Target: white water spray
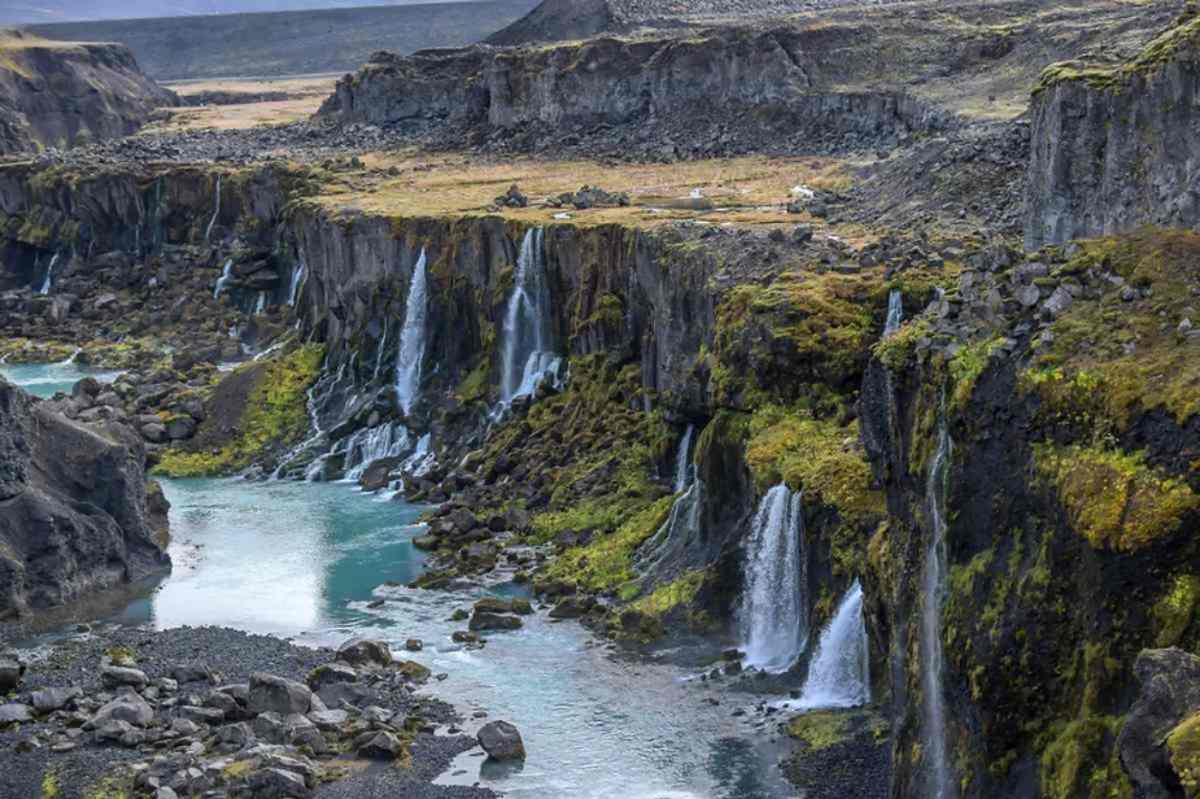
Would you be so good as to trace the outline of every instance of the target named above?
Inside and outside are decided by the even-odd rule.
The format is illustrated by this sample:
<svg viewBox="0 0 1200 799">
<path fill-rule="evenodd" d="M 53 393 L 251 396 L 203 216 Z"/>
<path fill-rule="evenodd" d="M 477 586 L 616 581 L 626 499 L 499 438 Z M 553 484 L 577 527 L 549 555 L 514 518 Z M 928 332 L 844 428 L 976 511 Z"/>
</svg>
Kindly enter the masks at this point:
<svg viewBox="0 0 1200 799">
<path fill-rule="evenodd" d="M 216 178 L 214 211 L 205 231 L 205 243 L 209 242 L 211 237 L 212 232 L 218 220 L 220 211 L 221 191 L 221 176 L 219 173 Z"/>
<path fill-rule="evenodd" d="M 409 414 L 418 394 L 421 374 L 421 367 L 426 345 L 426 322 L 428 313 L 426 253 L 423 248 L 413 270 L 406 305 L 405 322 L 401 332 L 397 364 L 397 376 L 396 385 L 398 401 L 405 414 Z"/>
<path fill-rule="evenodd" d="M 694 425 L 689 424 L 681 441 L 676 460 L 674 483 L 674 493 L 684 492 L 691 481 L 692 471 L 690 454 L 691 444 L 695 430 Z"/>
<path fill-rule="evenodd" d="M 543 244 L 543 229 L 533 228 L 526 232 L 519 255 L 513 290 L 507 305 L 502 331 L 504 341 L 502 357 L 501 398 L 503 405 L 507 406 L 517 397 L 531 395 L 546 375 L 556 372 L 562 359 L 553 351 L 549 288 L 547 284 Z"/>
<path fill-rule="evenodd" d="M 222 274 L 215 285 L 214 292 L 214 299 L 218 299 L 232 277 L 233 260 L 229 258 L 225 265 Z"/>
<path fill-rule="evenodd" d="M 945 599 L 948 562 L 946 542 L 945 497 L 952 444 L 944 418 L 939 417 L 938 446 L 929 471 L 926 494 L 927 510 L 930 522 L 930 542 L 922 573 L 921 639 L 922 643 L 922 681 L 924 712 L 923 748 L 928 784 L 927 795 L 933 799 L 953 799 L 955 793 L 946 751 L 946 728 L 942 673 L 944 658 L 941 636 L 941 610 Z"/>
<path fill-rule="evenodd" d="M 397 423 L 390 423 L 371 428 L 359 430 L 350 436 L 345 443 L 345 480 L 356 483 L 371 465 L 377 461 L 387 458 L 397 458 L 406 454 L 412 449 L 413 445 L 409 432 L 404 425 Z"/>
<path fill-rule="evenodd" d="M 289 290 L 288 304 L 291 308 L 295 306 L 299 291 L 306 273 L 306 268 L 303 263 L 299 263 L 293 270 Z"/>
<path fill-rule="evenodd" d="M 746 583 L 739 615 L 746 655 L 743 664 L 771 672 L 784 672 L 792 666 L 807 645 L 808 635 L 807 578 L 802 495 L 791 491 L 782 483 L 771 489 L 761 501 L 747 545 L 746 564 Z"/>
<path fill-rule="evenodd" d="M 892 335 L 899 329 L 903 316 L 902 292 L 898 289 L 893 289 L 889 295 L 888 308 L 884 331 L 885 337 Z"/>
<path fill-rule="evenodd" d="M 42 285 L 39 290 L 39 294 L 44 295 L 49 295 L 53 284 L 53 275 L 55 267 L 60 257 L 60 253 L 56 252 L 52 257 L 49 263 Z"/>
<path fill-rule="evenodd" d="M 856 580 L 840 602 L 834 616 L 822 632 L 800 698 L 777 703 L 777 707 L 793 710 L 812 710 L 826 708 L 846 708 L 862 706 L 870 702 L 869 652 L 863 612 L 864 596 L 860 583 Z"/>
<path fill-rule="evenodd" d="M 254 312 L 255 315 L 260 315 L 264 313 L 266 307 L 267 295 L 265 291 L 260 291 L 258 295 Z"/>
</svg>

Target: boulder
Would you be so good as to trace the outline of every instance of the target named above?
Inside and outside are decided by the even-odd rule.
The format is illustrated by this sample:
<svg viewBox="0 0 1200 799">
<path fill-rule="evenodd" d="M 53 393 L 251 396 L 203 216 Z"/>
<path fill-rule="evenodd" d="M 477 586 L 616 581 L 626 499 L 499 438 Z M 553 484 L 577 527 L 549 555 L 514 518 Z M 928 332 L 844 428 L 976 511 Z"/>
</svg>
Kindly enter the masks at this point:
<svg viewBox="0 0 1200 799">
<path fill-rule="evenodd" d="M 212 671 L 208 666 L 200 664 L 176 665 L 172 670 L 172 677 L 177 683 L 182 684 L 194 682 L 214 682 L 214 675 Z"/>
<path fill-rule="evenodd" d="M 18 686 L 26 668 L 20 663 L 15 660 L 9 659 L 0 659 L 0 694 L 6 694 L 15 690 Z"/>
<path fill-rule="evenodd" d="M 307 686 L 278 676 L 258 672 L 251 675 L 247 707 L 250 713 L 255 714 L 274 712 L 283 715 L 307 713 L 311 706 L 312 692 Z"/>
<path fill-rule="evenodd" d="M 484 725 L 478 732 L 477 739 L 480 745 L 492 759 L 500 761 L 515 760 L 524 760 L 526 756 L 522 738 L 517 728 L 508 722 L 497 720 Z"/>
<path fill-rule="evenodd" d="M 1169 741 L 1183 723 L 1200 709 L 1200 658 L 1178 649 L 1142 650 L 1134 663 L 1134 674 L 1140 686 L 1140 692 L 1129 713 L 1117 741 L 1117 748 L 1122 766 L 1134 785 L 1135 795 L 1143 799 L 1169 799 L 1181 795 L 1178 790 L 1181 775 L 1176 773 Z"/>
<path fill-rule="evenodd" d="M 325 731 L 335 731 L 348 721 L 349 716 L 346 711 L 338 709 L 311 712 L 308 716 L 309 720 L 319 729 Z"/>
<path fill-rule="evenodd" d="M 515 616 L 483 612 L 477 612 L 470 618 L 469 629 L 476 632 L 481 631 L 514 630 L 523 627 L 521 619 Z"/>
<path fill-rule="evenodd" d="M 255 799 L 296 799 L 309 796 L 310 791 L 304 779 L 296 773 L 280 768 L 265 768 L 252 772 L 246 781 Z"/>
<path fill-rule="evenodd" d="M 111 687 L 126 685 L 136 688 L 145 687 L 149 682 L 148 678 L 144 672 L 138 669 L 111 665 L 105 665 L 101 671 L 101 679 L 104 685 Z"/>
<path fill-rule="evenodd" d="M 379 760 L 394 760 L 403 753 L 403 744 L 396 735 L 386 731 L 379 731 L 358 748 L 358 753 L 360 757 Z"/>
<path fill-rule="evenodd" d="M 352 683 L 358 681 L 359 676 L 356 670 L 343 663 L 335 662 L 315 667 L 306 678 L 307 685 L 314 691 L 319 691 L 326 686 L 341 683 Z"/>
<path fill-rule="evenodd" d="M 7 703 L 0 706 L 0 726 L 16 723 L 24 723 L 33 720 L 32 710 L 29 706 L 21 703 Z"/>
<path fill-rule="evenodd" d="M 357 666 L 388 666 L 392 664 L 393 660 L 390 648 L 386 642 L 369 639 L 352 639 L 342 645 L 339 649 L 336 656 L 338 660 Z"/>
<path fill-rule="evenodd" d="M 134 726 L 143 727 L 150 725 L 154 718 L 154 710 L 141 696 L 131 691 L 121 695 L 99 708 L 85 727 L 98 728 L 112 721 L 124 721 Z"/>
<path fill-rule="evenodd" d="M 76 685 L 71 687 L 55 687 L 38 690 L 32 693 L 31 700 L 34 707 L 39 713 L 48 713 L 67 708 L 83 695 L 82 689 Z"/>
</svg>

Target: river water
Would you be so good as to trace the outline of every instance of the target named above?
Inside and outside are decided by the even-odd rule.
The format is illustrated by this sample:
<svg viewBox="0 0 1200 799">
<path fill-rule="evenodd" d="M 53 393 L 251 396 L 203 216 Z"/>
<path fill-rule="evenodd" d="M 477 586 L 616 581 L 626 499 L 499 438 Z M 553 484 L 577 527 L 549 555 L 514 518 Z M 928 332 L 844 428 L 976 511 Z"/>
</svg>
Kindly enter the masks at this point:
<svg viewBox="0 0 1200 799">
<path fill-rule="evenodd" d="M 461 708 L 471 731 L 488 719 L 503 718 L 519 726 L 529 754 L 523 767 L 492 770 L 477 751 L 461 756 L 440 781 L 458 784 L 481 783 L 518 799 L 609 799 L 779 799 L 798 795 L 780 778 L 766 730 L 754 730 L 732 712 L 759 702 L 760 697 L 690 678 L 682 657 L 643 658 L 624 654 L 573 622 L 554 623 L 543 612 L 527 618 L 523 630 L 490 634 L 483 650 L 465 650 L 450 641 L 451 632 L 466 625 L 448 621 L 455 608 L 467 608 L 480 596 L 518 593 L 520 588 L 504 583 L 449 592 L 414 590 L 402 587 L 423 569 L 422 555 L 410 542 L 424 530 L 416 521 L 423 508 L 360 493 L 348 484 L 206 480 L 163 480 L 171 511 L 173 574 L 129 603 L 106 621 L 161 629 L 184 625 L 218 625 L 289 638 L 299 645 L 336 645 L 355 634 L 385 638 L 401 657 L 406 638 L 421 638 L 425 650 L 410 656 L 447 678 L 429 681 L 428 692 Z M 3 368 L 6 377 L 44 395 L 55 377 L 70 386 L 64 365 Z M 474 711 L 487 711 L 487 719 L 472 719 Z"/>
</svg>

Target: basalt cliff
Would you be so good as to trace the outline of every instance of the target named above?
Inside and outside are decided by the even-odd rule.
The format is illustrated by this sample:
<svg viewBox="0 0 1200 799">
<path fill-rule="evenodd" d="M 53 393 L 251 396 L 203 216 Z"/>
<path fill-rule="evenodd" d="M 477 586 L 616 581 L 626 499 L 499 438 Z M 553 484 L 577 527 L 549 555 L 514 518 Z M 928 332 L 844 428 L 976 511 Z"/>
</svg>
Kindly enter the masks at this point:
<svg viewBox="0 0 1200 799">
<path fill-rule="evenodd" d="M 0 166 L 6 353 L 21 361 L 75 346 L 92 361 L 130 365 L 109 396 L 57 400 L 65 418 L 119 427 L 142 439 L 159 474 L 351 481 L 433 505 L 419 543 L 431 560 L 419 586 L 437 591 L 505 567 L 556 609 L 631 648 L 698 637 L 728 645 L 713 674 L 765 695 L 787 680 L 762 665 L 780 658 L 793 678 L 823 668 L 812 644 L 857 602 L 862 645 L 851 649 L 854 709 L 776 715 L 792 746 L 784 771 L 812 797 L 1176 797 L 1195 793 L 1200 589 L 1200 238 L 1188 213 L 1189 49 L 1194 20 L 1183 5 L 1013 3 L 859 9 L 779 21 L 535 46 L 382 55 L 341 81 L 316 118 L 268 131 L 81 148 L 46 162 Z M 763 596 L 811 642 L 764 640 L 747 611 Z M 1101 53 L 1112 63 L 1078 72 L 1075 62 Z M 221 146 L 221 165 L 192 155 Z M 142 147 L 174 158 L 130 159 Z M 333 155 L 331 141 L 364 143 Z"/>
</svg>

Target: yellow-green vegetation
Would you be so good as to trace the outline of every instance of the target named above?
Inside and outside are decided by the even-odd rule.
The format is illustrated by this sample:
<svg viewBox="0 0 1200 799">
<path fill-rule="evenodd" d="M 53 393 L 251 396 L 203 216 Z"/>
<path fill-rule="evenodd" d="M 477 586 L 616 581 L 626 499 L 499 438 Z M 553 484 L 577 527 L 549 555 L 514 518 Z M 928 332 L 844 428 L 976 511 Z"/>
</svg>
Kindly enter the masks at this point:
<svg viewBox="0 0 1200 799">
<path fill-rule="evenodd" d="M 207 476 L 232 473 L 246 468 L 272 448 L 282 448 L 297 443 L 308 431 L 307 390 L 318 377 L 324 353 L 324 345 L 308 344 L 271 361 L 249 364 L 236 370 L 225 380 L 236 379 L 243 370 L 257 370 L 237 427 L 240 432 L 230 440 L 213 449 L 173 449 L 166 451 L 153 471 L 157 474 L 181 477 Z M 203 447 L 203 436 L 198 436 L 196 447 Z"/>
<path fill-rule="evenodd" d="M 111 647 L 105 650 L 104 654 L 110 661 L 113 665 L 121 667 L 132 667 L 136 666 L 136 653 L 128 647 L 119 646 L 117 647 Z"/>
<path fill-rule="evenodd" d="M 1052 324 L 1053 343 L 1042 351 L 1021 383 L 1026 390 L 1037 392 L 1047 412 L 1064 419 L 1081 419 L 1117 431 L 1124 431 L 1138 414 L 1160 407 L 1182 424 L 1200 410 L 1200 343 L 1179 336 L 1175 330 L 1182 318 L 1195 314 L 1196 301 L 1190 290 L 1200 284 L 1200 234 L 1181 230 L 1144 229 L 1131 234 L 1081 242 L 1080 251 L 1062 270 L 1069 273 L 1089 269 L 1111 270 L 1133 286 L 1150 292 L 1126 302 L 1115 287 L 1099 300 L 1079 300 Z"/>
<path fill-rule="evenodd" d="M 918 343 L 930 334 L 931 328 L 930 323 L 923 316 L 904 322 L 892 335 L 882 338 L 873 345 L 872 351 L 875 357 L 891 370 L 897 372 L 901 371 L 908 366 L 915 354 Z"/>
<path fill-rule="evenodd" d="M 1139 54 L 1129 61 L 1116 67 L 1089 66 L 1073 62 L 1053 64 L 1044 71 L 1034 91 L 1035 94 L 1066 81 L 1084 81 L 1094 89 L 1105 89 L 1125 85 L 1132 76 L 1150 72 L 1169 61 L 1185 50 L 1194 50 L 1200 43 L 1200 16 L 1194 16 L 1195 8 L 1190 15 L 1186 15 L 1173 26 L 1150 42 Z"/>
<path fill-rule="evenodd" d="M 1078 446 L 1064 447 L 1037 445 L 1034 452 L 1038 471 L 1055 489 L 1073 529 L 1085 538 L 1094 548 L 1122 552 L 1137 551 L 1176 532 L 1187 515 L 1200 510 L 1200 497 L 1184 482 L 1148 465 L 1143 454 Z"/>
<path fill-rule="evenodd" d="M 860 444 L 857 420 L 843 427 L 831 420 L 816 419 L 805 409 L 768 405 L 759 409 L 752 415 L 749 428 L 750 436 L 746 446 L 746 461 L 760 491 L 782 481 L 794 489 L 803 489 L 807 500 L 834 506 L 848 519 L 858 521 L 885 514 L 884 497 L 881 491 L 872 489 L 872 473 Z"/>
<path fill-rule="evenodd" d="M 855 388 L 876 335 L 875 312 L 879 302 L 878 273 L 849 274 L 806 272 L 784 272 L 769 285 L 741 285 L 732 290 L 718 309 L 715 353 L 719 367 L 713 371 L 718 396 L 729 398 L 740 396 L 745 407 L 787 391 L 789 383 L 819 384 L 824 391 Z"/>
<path fill-rule="evenodd" d="M 1163 648 L 1177 645 L 1195 620 L 1197 605 L 1200 600 L 1200 576 L 1192 574 L 1182 574 L 1176 576 L 1169 584 L 1167 591 L 1154 605 L 1153 611 L 1156 633 L 1156 646 Z"/>
<path fill-rule="evenodd" d="M 231 782 L 239 780 L 247 776 L 250 772 L 254 770 L 255 761 L 248 759 L 244 760 L 238 760 L 231 763 L 222 770 L 222 774 L 226 780 Z"/>
<path fill-rule="evenodd" d="M 1200 795 L 1200 713 L 1196 713 L 1179 725 L 1167 736 L 1167 747 L 1170 753 L 1171 763 L 1177 775 L 1188 799 L 1194 799 Z"/>
<path fill-rule="evenodd" d="M 1041 758 L 1041 795 L 1047 799 L 1130 799 L 1133 789 L 1115 755 L 1115 740 L 1123 723 L 1123 719 L 1107 716 L 1089 716 L 1059 725 L 1056 733 L 1043 751 Z"/>
<path fill-rule="evenodd" d="M 964 409 L 972 396 L 976 382 L 986 369 L 992 357 L 1002 346 L 1003 340 L 1000 336 L 967 344 L 951 358 L 948 364 L 949 372 L 953 382 L 953 391 L 951 398 L 954 408 Z"/>
<path fill-rule="evenodd" d="M 639 547 L 655 533 L 666 522 L 674 499 L 666 495 L 631 517 L 613 533 L 599 536 L 586 546 L 568 550 L 552 562 L 546 571 L 548 577 L 573 583 L 582 590 L 600 593 L 614 591 L 637 576 L 633 568 L 634 555 Z"/>
<path fill-rule="evenodd" d="M 688 572 L 669 583 L 659 586 L 650 594 L 639 599 L 631 605 L 632 609 L 650 616 L 661 617 L 678 608 L 687 606 L 693 601 L 707 578 L 707 573 L 702 570 Z"/>
<path fill-rule="evenodd" d="M 790 737 L 805 744 L 809 750 L 816 751 L 825 750 L 847 741 L 861 733 L 869 733 L 877 744 L 885 741 L 888 731 L 886 721 L 874 714 L 861 710 L 823 710 L 809 712 L 793 717 L 788 723 L 788 733 Z"/>
<path fill-rule="evenodd" d="M 58 799 L 61 795 L 61 789 L 56 774 L 51 771 L 47 771 L 44 775 L 41 784 L 41 799 Z"/>
</svg>

